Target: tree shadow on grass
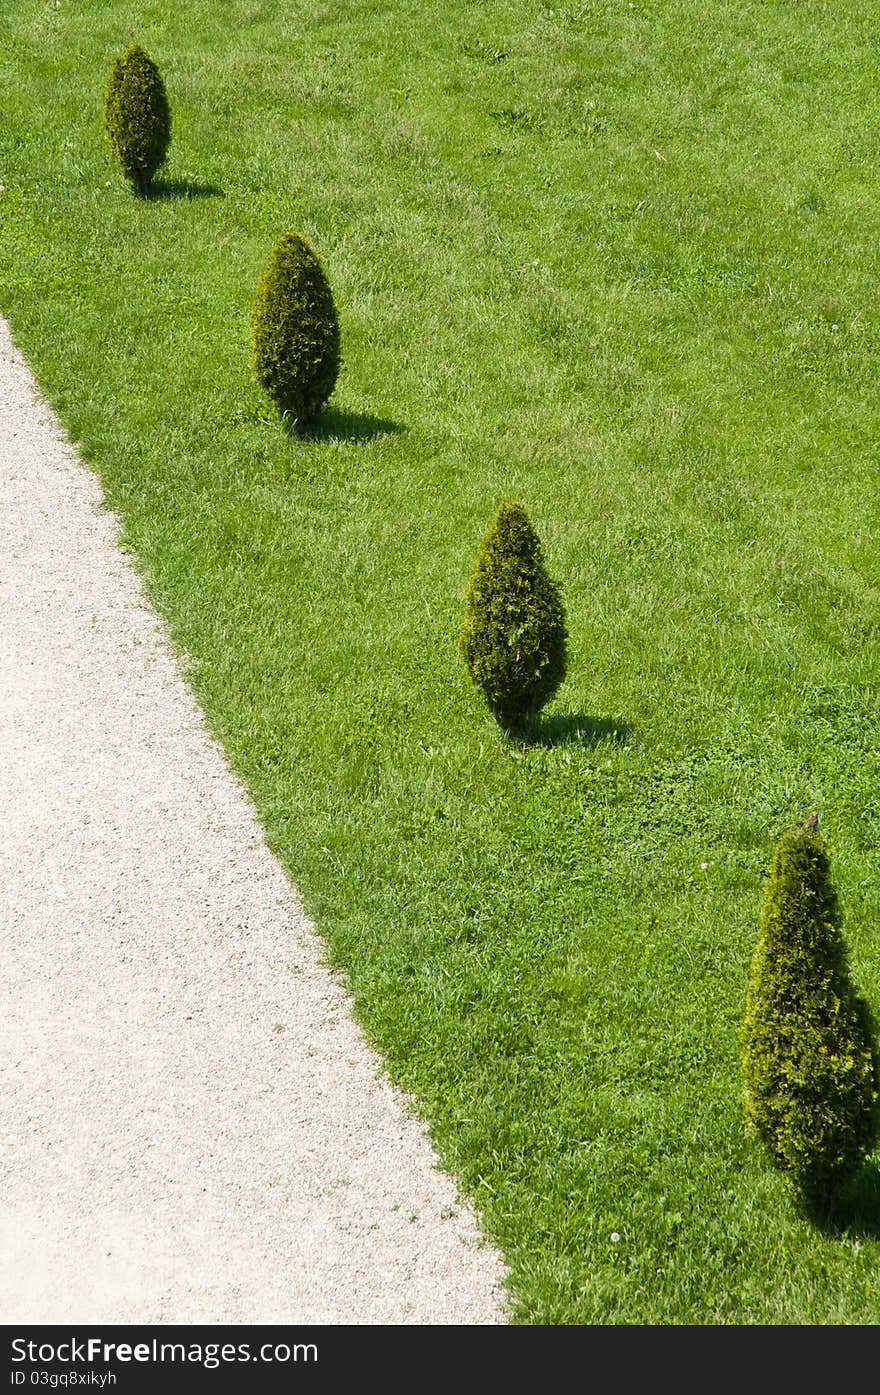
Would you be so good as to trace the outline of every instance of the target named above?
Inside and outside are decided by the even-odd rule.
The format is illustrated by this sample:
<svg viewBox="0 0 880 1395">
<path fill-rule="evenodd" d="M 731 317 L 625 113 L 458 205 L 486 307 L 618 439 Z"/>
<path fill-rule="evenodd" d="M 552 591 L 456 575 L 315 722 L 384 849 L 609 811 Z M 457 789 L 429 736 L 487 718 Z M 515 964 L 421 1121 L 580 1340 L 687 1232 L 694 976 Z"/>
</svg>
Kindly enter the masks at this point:
<svg viewBox="0 0 880 1395">
<path fill-rule="evenodd" d="M 407 430 L 406 426 L 398 422 L 368 413 L 349 412 L 334 408 L 325 408 L 315 422 L 304 429 L 292 422 L 287 426 L 288 434 L 294 439 L 319 441 L 324 440 L 350 441 L 357 443 L 365 443 L 380 436 L 401 434 Z"/>
<path fill-rule="evenodd" d="M 148 201 L 193 199 L 215 197 L 225 197 L 225 192 L 220 186 L 186 179 L 159 179 L 153 180 L 142 196 Z"/>
<path fill-rule="evenodd" d="M 590 747 L 601 745 L 622 746 L 628 744 L 634 731 L 629 724 L 617 718 L 592 716 L 578 713 L 560 713 L 539 719 L 532 743 L 549 747 L 561 745 L 579 745 Z"/>
<path fill-rule="evenodd" d="M 880 1238 L 880 1164 L 872 1161 L 867 1164 L 841 1195 L 831 1216 L 817 1224 L 822 1231 L 830 1236 L 860 1238 L 876 1240 Z"/>
</svg>

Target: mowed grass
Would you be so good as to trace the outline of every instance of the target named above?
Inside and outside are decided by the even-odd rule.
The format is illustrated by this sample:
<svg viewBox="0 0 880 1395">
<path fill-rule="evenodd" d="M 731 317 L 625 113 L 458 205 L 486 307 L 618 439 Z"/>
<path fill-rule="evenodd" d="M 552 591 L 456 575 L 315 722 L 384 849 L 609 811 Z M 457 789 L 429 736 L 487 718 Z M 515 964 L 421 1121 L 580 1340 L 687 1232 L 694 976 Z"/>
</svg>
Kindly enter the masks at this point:
<svg viewBox="0 0 880 1395">
<path fill-rule="evenodd" d="M 870 1166 L 831 1235 L 803 1223 L 742 1126 L 737 1035 L 764 880 L 776 834 L 815 807 L 832 848 L 855 981 L 880 1011 L 880 571 L 877 440 L 880 369 L 880 54 L 869 0 L 798 3 L 443 3 L 293 4 L 199 0 L 177 13 L 163 4 L 5 2 L 0 20 L 4 81 L 0 142 L 0 304 L 51 402 L 101 479 L 152 596 L 188 657 L 190 679 L 354 995 L 361 1023 L 430 1122 L 434 1143 L 509 1261 L 513 1320 L 532 1323 L 874 1323 L 880 1320 L 880 1169 Z M 486 525 L 503 497 L 526 503 L 568 607 L 570 673 L 530 749 L 505 742 L 455 651 L 465 586 Z M 249 375 L 247 314 L 270 245 L 289 227 L 311 240 L 335 290 L 345 363 L 321 431 L 310 441 L 289 440 Z M 131 40 L 150 49 L 166 80 L 173 113 L 172 146 L 156 199 L 136 201 L 103 148 L 100 104 L 112 59 Z"/>
</svg>

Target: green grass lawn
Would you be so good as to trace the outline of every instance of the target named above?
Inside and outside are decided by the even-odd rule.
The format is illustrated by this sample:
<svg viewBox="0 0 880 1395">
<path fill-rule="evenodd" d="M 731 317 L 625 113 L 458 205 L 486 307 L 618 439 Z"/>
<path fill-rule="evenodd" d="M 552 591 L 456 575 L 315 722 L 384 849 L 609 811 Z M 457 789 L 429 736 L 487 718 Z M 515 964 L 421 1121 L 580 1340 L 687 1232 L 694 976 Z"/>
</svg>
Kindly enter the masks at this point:
<svg viewBox="0 0 880 1395">
<path fill-rule="evenodd" d="M 435 1145 L 508 1259 L 514 1320 L 529 1323 L 877 1323 L 880 1319 L 880 1168 L 869 1168 L 836 1235 L 801 1222 L 742 1124 L 737 1035 L 764 880 L 777 833 L 815 807 L 831 846 L 855 981 L 880 1012 L 880 469 L 880 53 L 870 0 L 649 0 L 301 3 L 197 0 L 177 12 L 164 4 L 5 0 L 0 17 L 0 305 L 50 401 L 100 477 L 152 596 L 190 660 L 190 680 L 354 995 L 361 1023 L 429 1120 Z M 526 503 L 568 607 L 570 673 L 529 749 L 506 743 L 469 680 L 456 648 L 466 583 L 488 521 L 504 497 Z M 271 244 L 289 227 L 313 243 L 336 295 L 345 361 L 317 438 L 291 441 L 249 375 L 247 316 Z M 102 92 L 114 56 L 134 40 L 154 54 L 173 106 L 172 147 L 155 199 L 134 199 L 102 144 Z"/>
</svg>

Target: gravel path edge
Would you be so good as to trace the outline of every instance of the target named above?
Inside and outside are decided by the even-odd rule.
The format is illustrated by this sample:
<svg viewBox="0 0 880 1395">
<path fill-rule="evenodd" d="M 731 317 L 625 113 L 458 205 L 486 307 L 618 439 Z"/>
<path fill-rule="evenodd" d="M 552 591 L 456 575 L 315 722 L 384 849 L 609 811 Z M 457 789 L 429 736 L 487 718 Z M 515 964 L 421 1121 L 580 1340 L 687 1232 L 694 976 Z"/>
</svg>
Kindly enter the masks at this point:
<svg viewBox="0 0 880 1395">
<path fill-rule="evenodd" d="M 410 1100 L 391 1085 L 353 1018 L 349 996 L 324 963 L 323 946 L 280 864 L 269 851 L 251 804 L 210 735 L 163 627 L 119 543 L 119 521 L 104 507 L 99 482 L 66 440 L 0 318 L 0 902 L 0 1077 L 4 1101 L 0 1161 L 0 1311 L 5 1322 L 489 1324 L 506 1322 L 506 1266 L 438 1161 Z"/>
</svg>

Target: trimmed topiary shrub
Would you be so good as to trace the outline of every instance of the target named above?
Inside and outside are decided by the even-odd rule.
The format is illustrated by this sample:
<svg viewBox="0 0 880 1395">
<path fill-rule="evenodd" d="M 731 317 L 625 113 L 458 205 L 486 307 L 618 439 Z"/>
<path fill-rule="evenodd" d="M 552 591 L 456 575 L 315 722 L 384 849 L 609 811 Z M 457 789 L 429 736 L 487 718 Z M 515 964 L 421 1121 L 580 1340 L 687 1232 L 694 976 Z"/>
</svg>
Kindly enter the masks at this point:
<svg viewBox="0 0 880 1395">
<path fill-rule="evenodd" d="M 467 590 L 465 614 L 459 640 L 459 649 L 475 684 L 481 688 L 498 723 L 510 733 L 533 736 L 537 711 L 553 696 L 566 675 L 567 639 L 564 608 L 557 586 L 547 573 L 540 543 L 523 505 L 507 501 L 501 503 L 488 529 Z"/>
<path fill-rule="evenodd" d="M 104 127 L 107 141 L 125 176 L 141 196 L 146 192 L 156 171 L 164 162 L 170 140 L 171 126 L 170 110 L 164 84 L 155 62 L 140 45 L 131 45 L 115 62 L 108 81 L 104 101 Z"/>
<path fill-rule="evenodd" d="M 831 882 L 829 849 L 811 819 L 783 833 L 777 842 L 761 911 L 759 941 L 750 969 L 741 1036 L 741 1056 L 746 1120 L 786 1176 L 804 1212 L 818 1221 L 828 1220 L 841 1188 L 857 1173 L 878 1139 L 880 1073 L 875 1028 L 868 1005 L 858 996 L 850 979 L 836 895 Z"/>
<path fill-rule="evenodd" d="M 270 255 L 256 291 L 250 318 L 252 361 L 255 377 L 296 431 L 302 431 L 312 423 L 332 393 L 338 375 L 340 360 L 340 337 L 334 301 L 328 281 L 316 255 L 304 238 L 291 231 L 281 236 Z"/>
</svg>

